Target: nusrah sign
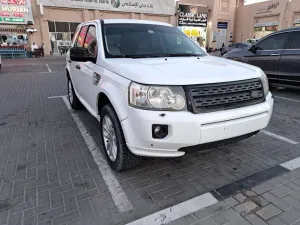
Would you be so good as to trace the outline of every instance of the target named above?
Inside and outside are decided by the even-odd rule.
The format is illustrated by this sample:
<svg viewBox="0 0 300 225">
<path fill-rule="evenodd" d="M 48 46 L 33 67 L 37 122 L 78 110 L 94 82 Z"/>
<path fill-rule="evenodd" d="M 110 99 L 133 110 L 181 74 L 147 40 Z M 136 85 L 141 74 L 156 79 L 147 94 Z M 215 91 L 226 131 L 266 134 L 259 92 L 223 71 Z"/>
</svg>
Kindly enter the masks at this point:
<svg viewBox="0 0 300 225">
<path fill-rule="evenodd" d="M 32 10 L 30 0 L 0 0 L 0 24 L 27 24 L 29 20 L 30 21 L 33 22 Z"/>
<path fill-rule="evenodd" d="M 198 8 L 198 7 L 187 5 L 179 5 L 180 13 L 179 11 L 178 18 L 178 26 L 186 26 L 203 27 L 207 27 L 207 24 L 208 14 L 203 12 L 203 13 L 198 11 L 200 11 Z"/>
<path fill-rule="evenodd" d="M 40 3 L 45 6 L 61 7 L 68 8 L 77 8 L 90 9 L 110 11 L 130 12 L 143 13 L 159 14 L 166 15 L 174 15 L 175 13 L 176 4 L 174 0 L 138 0 L 134 1 L 122 0 L 40 0 Z"/>
</svg>

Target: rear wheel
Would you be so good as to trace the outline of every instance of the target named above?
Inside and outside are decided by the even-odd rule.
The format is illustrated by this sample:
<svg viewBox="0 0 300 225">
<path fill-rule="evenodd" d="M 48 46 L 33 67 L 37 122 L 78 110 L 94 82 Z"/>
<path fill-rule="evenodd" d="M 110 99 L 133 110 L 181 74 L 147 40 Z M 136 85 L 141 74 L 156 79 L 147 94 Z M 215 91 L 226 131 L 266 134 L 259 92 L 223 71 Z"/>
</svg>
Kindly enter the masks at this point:
<svg viewBox="0 0 300 225">
<path fill-rule="evenodd" d="M 68 98 L 71 106 L 74 110 L 78 110 L 82 108 L 82 105 L 75 92 L 74 89 L 72 82 L 69 77 L 68 79 Z"/>
<path fill-rule="evenodd" d="M 101 139 L 102 143 L 102 147 L 104 148 L 107 159 L 111 167 L 116 171 L 120 171 L 132 168 L 137 165 L 142 161 L 142 158 L 131 153 L 126 144 L 126 143 L 120 122 L 112 106 L 109 104 L 104 106 L 101 112 L 100 129 L 102 137 Z"/>
</svg>

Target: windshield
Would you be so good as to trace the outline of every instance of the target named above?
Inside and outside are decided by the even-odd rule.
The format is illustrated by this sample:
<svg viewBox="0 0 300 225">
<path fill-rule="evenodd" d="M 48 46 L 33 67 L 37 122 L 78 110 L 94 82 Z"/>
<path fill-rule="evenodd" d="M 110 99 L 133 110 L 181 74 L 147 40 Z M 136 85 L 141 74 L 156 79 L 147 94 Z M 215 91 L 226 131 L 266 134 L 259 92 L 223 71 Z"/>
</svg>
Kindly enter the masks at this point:
<svg viewBox="0 0 300 225">
<path fill-rule="evenodd" d="M 177 28 L 159 25 L 147 24 L 103 24 L 104 42 L 104 47 L 107 58 L 128 58 L 161 57 L 194 56 L 202 56 L 206 55 L 201 48 Z"/>
</svg>

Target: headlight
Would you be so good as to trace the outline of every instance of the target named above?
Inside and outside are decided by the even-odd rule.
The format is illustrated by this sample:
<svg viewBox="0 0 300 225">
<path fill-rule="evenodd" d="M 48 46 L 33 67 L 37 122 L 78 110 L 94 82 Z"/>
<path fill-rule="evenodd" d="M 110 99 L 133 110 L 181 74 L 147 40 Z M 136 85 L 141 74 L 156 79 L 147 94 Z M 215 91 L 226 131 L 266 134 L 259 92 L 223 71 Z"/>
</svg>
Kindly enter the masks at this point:
<svg viewBox="0 0 300 225">
<path fill-rule="evenodd" d="M 269 84 L 268 79 L 265 73 L 261 70 L 261 81 L 263 85 L 264 91 L 265 96 L 267 96 L 269 92 Z"/>
<path fill-rule="evenodd" d="M 143 109 L 154 109 L 161 110 L 178 111 L 182 111 L 186 110 L 186 101 L 185 94 L 182 87 L 178 86 L 153 86 L 143 85 L 132 82 L 129 88 L 129 104 L 135 107 Z"/>
</svg>

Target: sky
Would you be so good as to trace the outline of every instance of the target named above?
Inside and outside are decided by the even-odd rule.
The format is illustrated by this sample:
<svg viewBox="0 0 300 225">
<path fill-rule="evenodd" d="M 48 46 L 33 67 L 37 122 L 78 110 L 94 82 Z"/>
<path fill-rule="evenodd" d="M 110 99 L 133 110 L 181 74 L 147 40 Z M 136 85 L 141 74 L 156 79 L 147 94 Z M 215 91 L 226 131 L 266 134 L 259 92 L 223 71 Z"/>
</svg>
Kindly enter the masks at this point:
<svg viewBox="0 0 300 225">
<path fill-rule="evenodd" d="M 259 2 L 268 1 L 266 0 L 246 0 L 245 3 L 245 5 L 251 4 Z"/>
</svg>

